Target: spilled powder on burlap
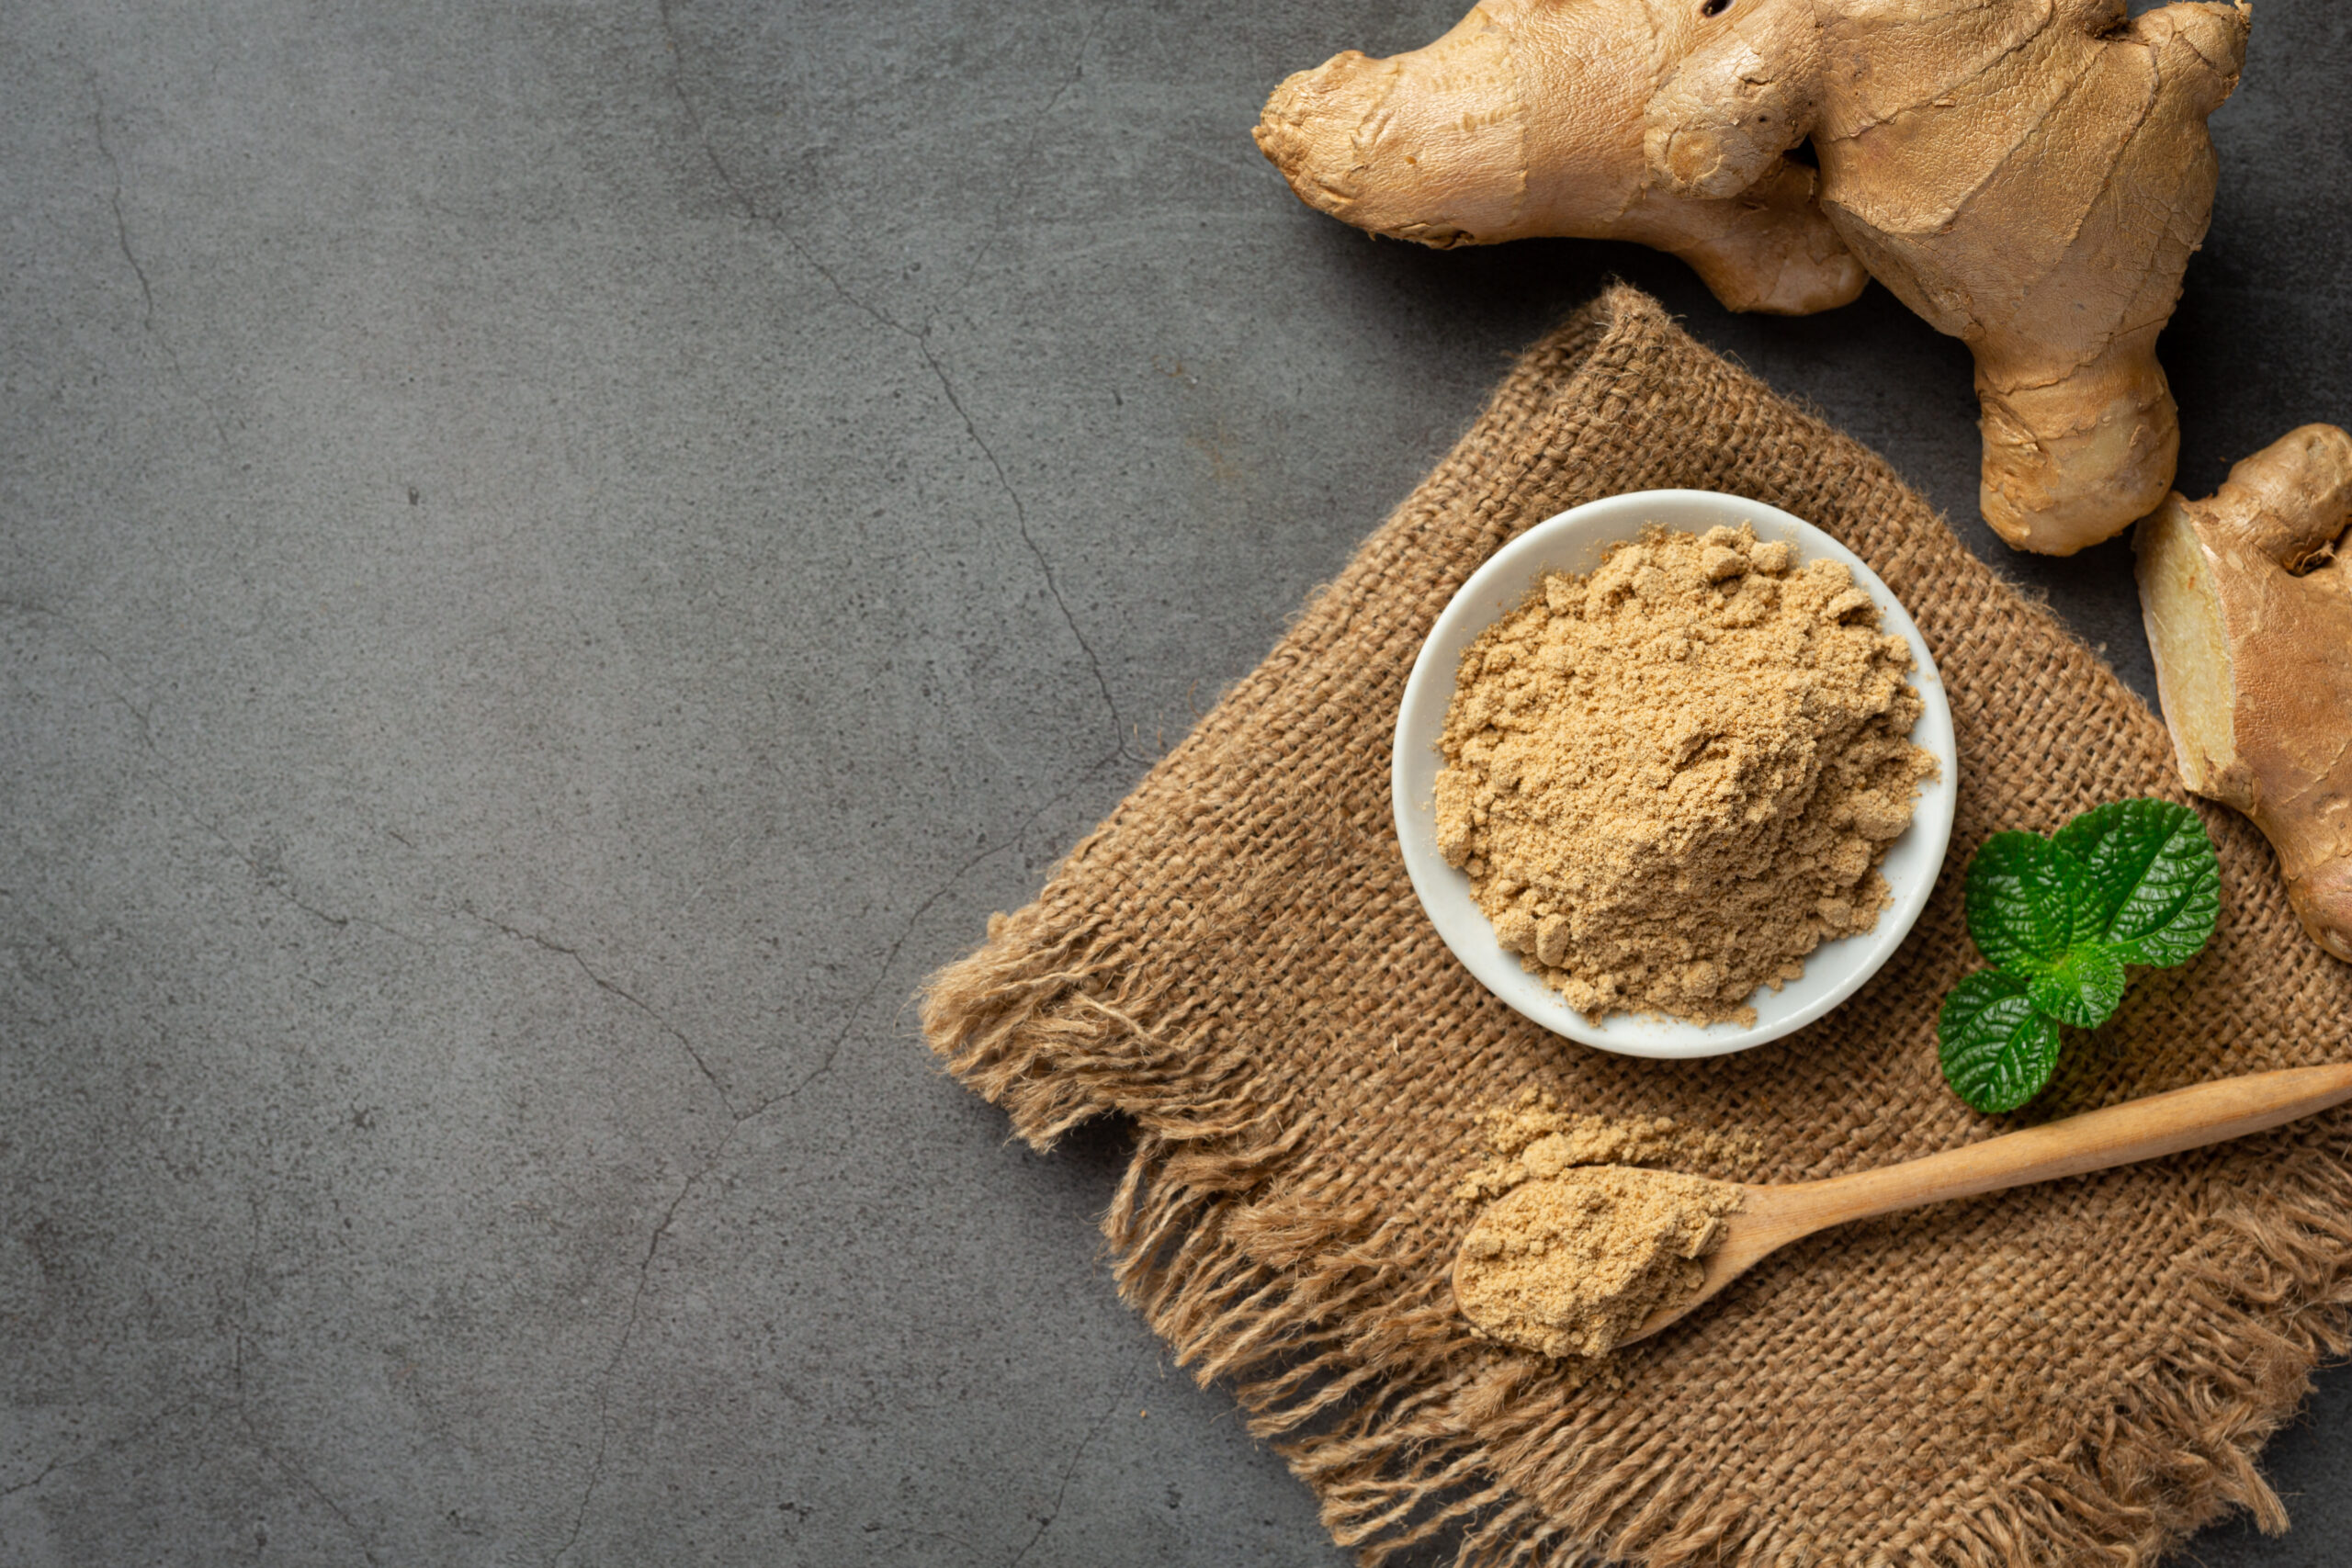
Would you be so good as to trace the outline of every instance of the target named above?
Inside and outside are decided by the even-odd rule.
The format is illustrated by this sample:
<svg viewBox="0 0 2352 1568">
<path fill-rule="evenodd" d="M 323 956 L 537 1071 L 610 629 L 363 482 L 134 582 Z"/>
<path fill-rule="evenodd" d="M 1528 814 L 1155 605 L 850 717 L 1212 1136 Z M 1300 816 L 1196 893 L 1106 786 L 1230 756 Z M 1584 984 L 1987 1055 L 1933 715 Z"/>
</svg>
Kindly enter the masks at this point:
<svg viewBox="0 0 2352 1568">
<path fill-rule="evenodd" d="M 2002 1132 L 1950 1095 L 1935 1061 L 1936 1007 L 1978 958 L 1967 937 L 1954 857 L 1914 931 L 1877 977 L 1824 1020 L 1776 1044 L 1711 1061 L 1642 1062 L 1575 1047 L 1512 1014 L 1453 961 L 1415 898 L 1392 828 L 1387 764 L 1404 680 L 1435 617 L 1471 573 L 1521 528 L 1594 498 L 1657 487 L 1714 489 L 1780 507 L 1826 528 L 1869 563 L 1915 616 L 1947 683 L 1960 754 L 1955 847 L 2011 828 L 2048 832 L 2098 802 L 2142 794 L 2185 801 L 2163 727 L 2086 649 L 1968 552 L 1882 460 L 1692 342 L 1652 299 L 1620 288 L 1527 354 L 1459 445 L 1205 717 L 975 951 L 932 979 L 922 1007 L 927 1038 L 958 1079 L 1007 1110 L 1013 1131 L 1040 1150 L 1085 1120 L 1115 1116 L 1136 1145 L 1103 1223 L 1116 1286 L 1194 1375 L 1225 1388 L 1317 1495 L 1331 1535 L 1369 1563 L 1442 1537 L 1471 1568 L 1885 1563 L 1905 1568 L 2054 1568 L 2150 1561 L 2190 1529 L 2234 1507 L 2284 1526 L 2254 1458 L 2299 1402 L 2316 1358 L 2341 1351 L 2352 1277 L 2352 1113 L 2335 1111 L 2224 1146 L 1844 1228 L 1779 1252 L 1693 1317 L 1597 1362 L 1546 1358 L 1479 1339 L 1456 1309 L 1448 1275 L 1476 1211 L 1453 1192 L 1493 1152 L 1480 1111 L 1537 1088 L 1561 1113 L 1754 1137 L 1755 1162 L 1668 1162 L 1701 1174 L 1762 1182 L 1809 1180 L 1939 1151 Z M 2114 1022 L 2072 1047 L 2034 1116 L 2058 1116 L 2223 1075 L 2337 1060 L 2351 1047 L 2352 974 L 2301 936 L 2264 840 L 2238 817 L 2199 804 L 2221 852 L 2222 926 L 2192 964 L 2138 977 Z"/>
<path fill-rule="evenodd" d="M 1705 1023 L 1756 1021 L 1750 996 L 1796 978 L 1818 944 L 1871 929 L 1890 894 L 1876 864 L 1909 824 L 1919 784 L 1936 773 L 1933 756 L 1906 739 L 1925 706 L 1905 676 L 1913 662 L 1907 642 L 1883 630 L 1879 607 L 1838 561 L 1795 562 L 1786 541 L 1758 542 L 1750 526 L 1671 533 L 1654 525 L 1616 547 L 1591 574 L 1547 573 L 1521 606 L 1492 625 L 1464 651 L 1441 742 L 1446 763 L 1434 784 L 1437 843 L 1448 863 L 1467 869 L 1473 894 L 1505 947 L 1588 1017 L 1635 1010 Z"/>
</svg>

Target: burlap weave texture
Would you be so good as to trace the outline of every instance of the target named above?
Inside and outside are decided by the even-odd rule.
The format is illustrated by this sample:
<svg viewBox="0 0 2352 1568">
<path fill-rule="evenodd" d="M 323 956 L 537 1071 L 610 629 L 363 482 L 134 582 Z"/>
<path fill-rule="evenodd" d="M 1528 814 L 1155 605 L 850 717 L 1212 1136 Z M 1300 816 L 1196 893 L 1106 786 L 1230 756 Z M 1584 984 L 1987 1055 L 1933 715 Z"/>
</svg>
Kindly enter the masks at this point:
<svg viewBox="0 0 2352 1568">
<path fill-rule="evenodd" d="M 975 953 L 933 978 L 923 1010 L 932 1045 L 1037 1147 L 1092 1115 L 1130 1117 L 1136 1148 L 1105 1223 L 1121 1289 L 1197 1376 L 1224 1380 L 1317 1494 L 1333 1535 L 1372 1560 L 1450 1532 L 1470 1563 L 2132 1564 L 2235 1504 L 2284 1522 L 2251 1458 L 2300 1397 L 2316 1356 L 2339 1349 L 2352 1272 L 2352 1117 L 2336 1113 L 2222 1148 L 1845 1228 L 1782 1252 L 1676 1330 L 1613 1358 L 1602 1376 L 1476 1341 L 1453 1310 L 1446 1272 L 1472 1213 L 1448 1193 L 1486 1156 L 1476 1115 L 1532 1087 L 1576 1110 L 1755 1135 L 1762 1164 L 1700 1173 L 1763 1181 L 1809 1179 L 1933 1152 L 2021 1124 L 2227 1074 L 2342 1058 L 2352 1029 L 2352 968 L 2322 956 L 2296 928 L 2264 840 L 2234 815 L 2206 809 L 2222 858 L 2222 927 L 2185 969 L 2139 976 L 2113 1023 L 2071 1039 L 2058 1081 L 2020 1117 L 1981 1119 L 1951 1096 L 1936 1066 L 1933 1020 L 1946 988 L 1980 961 L 1965 937 L 1957 879 L 1970 849 L 2000 829 L 2051 829 L 2098 801 L 2146 793 L 2184 800 L 2163 728 L 2096 658 L 1973 558 L 1879 458 L 1694 344 L 1647 297 L 1620 287 L 1527 354 L 1448 459 L 1368 540 L 1282 640 Z M 1913 613 L 1940 664 L 1957 726 L 1962 773 L 1952 852 L 1930 908 L 1891 964 L 1847 1006 L 1787 1041 L 1727 1058 L 1677 1064 L 1613 1057 L 1548 1035 L 1495 1001 L 1451 958 L 1411 893 L 1389 821 L 1387 757 L 1397 703 L 1419 643 L 1460 582 L 1518 530 L 1587 499 L 1659 486 L 1716 489 L 1768 502 L 1823 525 L 1868 560 Z"/>
</svg>

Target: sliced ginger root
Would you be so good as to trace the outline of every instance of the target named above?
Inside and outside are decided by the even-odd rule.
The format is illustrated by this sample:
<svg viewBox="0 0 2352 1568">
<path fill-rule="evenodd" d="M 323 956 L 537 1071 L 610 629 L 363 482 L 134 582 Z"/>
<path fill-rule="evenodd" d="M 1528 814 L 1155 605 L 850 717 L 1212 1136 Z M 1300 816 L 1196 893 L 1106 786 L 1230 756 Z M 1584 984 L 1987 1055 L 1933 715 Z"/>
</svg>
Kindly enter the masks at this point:
<svg viewBox="0 0 2352 1568">
<path fill-rule="evenodd" d="M 1802 314 L 1846 303 L 1874 275 L 1916 312 L 1972 347 L 1983 411 L 1982 512 L 2013 546 L 2066 555 L 2114 535 L 2156 505 L 2170 486 L 2178 445 L 2175 406 L 2153 348 L 2209 220 L 2217 168 L 2204 120 L 2235 85 L 2246 36 L 2245 9 L 2192 0 L 2128 18 L 2120 0 L 1485 0 L 1427 48 L 1379 61 L 1351 51 L 1282 83 L 1267 104 L 1255 139 L 1306 203 L 1370 231 L 1444 246 L 1544 235 L 1632 240 L 1683 256 L 1728 308 Z M 1819 173 L 1785 154 L 1810 138 Z"/>
<path fill-rule="evenodd" d="M 2140 593 L 2164 710 L 2184 779 L 2191 789 L 2249 815 L 2278 852 L 2291 905 L 2308 934 L 2329 954 L 2352 962 L 2352 435 L 2333 425 L 2303 426 L 2237 465 L 2213 498 L 2191 502 L 2176 492 L 2141 524 L 2135 537 Z"/>
</svg>

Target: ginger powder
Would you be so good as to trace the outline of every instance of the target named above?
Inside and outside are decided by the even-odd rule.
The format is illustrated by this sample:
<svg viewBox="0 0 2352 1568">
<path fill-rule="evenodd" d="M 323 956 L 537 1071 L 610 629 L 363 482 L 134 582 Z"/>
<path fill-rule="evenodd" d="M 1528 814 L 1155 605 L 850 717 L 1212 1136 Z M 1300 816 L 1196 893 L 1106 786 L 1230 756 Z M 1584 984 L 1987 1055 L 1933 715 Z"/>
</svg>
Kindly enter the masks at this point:
<svg viewBox="0 0 2352 1568">
<path fill-rule="evenodd" d="M 1797 563 L 1785 541 L 1758 542 L 1750 527 L 1670 533 L 1652 525 L 1587 575 L 1547 573 L 1529 598 L 1464 650 L 1441 744 L 1445 762 L 1434 787 L 1439 850 L 1462 869 L 1502 943 L 1588 1017 L 1641 1011 L 1700 1022 L 1754 1022 L 1753 993 L 1797 977 L 1818 943 L 1870 930 L 1890 896 L 1877 863 L 1909 824 L 1919 786 L 1938 772 L 1934 757 L 1907 739 L 1925 705 L 1905 678 L 1913 662 L 1907 643 L 1883 631 L 1877 605 L 1838 562 Z"/>
<path fill-rule="evenodd" d="M 1687 1303 L 1704 1284 L 1702 1259 L 1719 1238 L 1721 1219 L 1739 1209 L 1744 1194 L 1737 1185 L 1677 1173 L 1615 1167 L 1578 1168 L 1521 1185 L 1488 1207 L 1464 1239 L 1453 1275 L 1457 1305 L 1483 1335 L 1550 1356 L 1603 1356 L 1633 1335 L 1655 1310 Z"/>
</svg>

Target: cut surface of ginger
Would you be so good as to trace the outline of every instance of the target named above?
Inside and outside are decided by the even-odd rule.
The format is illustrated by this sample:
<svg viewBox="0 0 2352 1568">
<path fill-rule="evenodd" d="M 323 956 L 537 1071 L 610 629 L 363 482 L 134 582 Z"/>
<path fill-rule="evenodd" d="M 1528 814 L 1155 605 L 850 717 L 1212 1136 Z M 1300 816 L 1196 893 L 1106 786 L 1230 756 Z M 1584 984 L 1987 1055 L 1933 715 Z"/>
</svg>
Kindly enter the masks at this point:
<svg viewBox="0 0 2352 1568">
<path fill-rule="evenodd" d="M 2224 779 L 2236 761 L 2233 728 L 2236 696 L 2233 663 L 2224 628 L 2221 601 L 2211 566 L 2177 494 L 2141 525 L 2138 544 L 2143 560 L 2141 589 L 2143 618 L 2151 644 L 2171 655 L 2157 661 L 2159 698 L 2172 734 L 2178 766 L 2189 788 L 2242 807 L 2246 802 L 2229 801 Z"/>
</svg>

